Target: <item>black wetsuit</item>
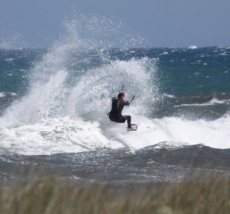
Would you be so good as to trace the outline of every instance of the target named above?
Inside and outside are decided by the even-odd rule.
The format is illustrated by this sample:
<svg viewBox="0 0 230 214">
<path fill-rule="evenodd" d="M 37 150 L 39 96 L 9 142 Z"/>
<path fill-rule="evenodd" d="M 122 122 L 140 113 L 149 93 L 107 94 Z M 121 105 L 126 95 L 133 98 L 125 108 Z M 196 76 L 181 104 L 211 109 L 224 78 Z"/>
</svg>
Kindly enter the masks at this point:
<svg viewBox="0 0 230 214">
<path fill-rule="evenodd" d="M 124 99 L 119 99 L 114 97 L 113 99 L 112 97 L 112 108 L 109 114 L 109 116 L 110 120 L 116 122 L 120 123 L 124 123 L 127 119 L 128 127 L 131 127 L 131 116 L 127 115 L 124 115 L 123 117 L 122 112 L 123 108 L 125 105 L 129 105 L 130 103 L 127 101 L 122 100 Z"/>
</svg>

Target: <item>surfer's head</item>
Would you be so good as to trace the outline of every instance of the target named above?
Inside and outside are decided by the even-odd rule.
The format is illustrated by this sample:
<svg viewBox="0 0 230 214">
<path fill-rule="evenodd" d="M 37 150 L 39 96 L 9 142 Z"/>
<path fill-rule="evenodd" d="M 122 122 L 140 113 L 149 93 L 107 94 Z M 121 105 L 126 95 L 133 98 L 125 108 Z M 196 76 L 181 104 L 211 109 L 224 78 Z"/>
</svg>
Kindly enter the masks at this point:
<svg viewBox="0 0 230 214">
<path fill-rule="evenodd" d="M 120 91 L 118 95 L 119 100 L 120 99 L 124 99 L 125 97 L 125 92 L 124 91 Z"/>
</svg>

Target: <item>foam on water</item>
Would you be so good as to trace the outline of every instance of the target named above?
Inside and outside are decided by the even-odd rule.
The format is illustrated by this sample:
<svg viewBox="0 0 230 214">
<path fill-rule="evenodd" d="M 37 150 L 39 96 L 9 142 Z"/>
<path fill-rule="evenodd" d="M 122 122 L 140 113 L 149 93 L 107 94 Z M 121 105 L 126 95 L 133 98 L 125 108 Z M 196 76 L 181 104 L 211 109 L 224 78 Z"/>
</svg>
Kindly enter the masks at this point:
<svg viewBox="0 0 230 214">
<path fill-rule="evenodd" d="M 209 106 L 221 104 L 227 103 L 230 101 L 228 100 L 219 100 L 215 98 L 214 98 L 209 101 L 205 103 L 200 103 L 186 104 L 181 104 L 176 106 L 179 107 L 184 107 L 189 106 L 187 107 L 192 106 Z"/>
<path fill-rule="evenodd" d="M 138 132 L 127 133 L 124 126 L 112 125 L 106 128 L 106 135 L 109 133 L 112 139 L 122 142 L 131 148 L 138 149 L 148 146 L 157 144 L 163 142 L 169 145 L 174 146 L 192 145 L 201 144 L 215 148 L 222 148 L 220 149 L 230 148 L 230 143 L 229 141 L 230 133 L 228 128 L 230 124 L 230 119 L 228 116 L 218 119 L 214 121 L 196 120 L 193 121 L 181 118 L 174 117 L 170 117 L 159 119 L 149 119 L 143 116 L 139 116 L 135 115 L 133 118 L 134 120 L 139 122 Z"/>
<path fill-rule="evenodd" d="M 18 95 L 14 92 L 0 92 L 0 98 L 9 97 L 14 97 Z"/>
<path fill-rule="evenodd" d="M 94 121 L 84 121 L 80 118 L 74 120 L 67 117 L 60 118 L 44 119 L 38 123 L 30 124 L 26 125 L 22 125 L 12 128 L 0 127 L 1 132 L 0 134 L 2 139 L 1 144 L 0 151 L 6 153 L 14 153 L 28 155 L 48 155 L 58 153 L 75 153 L 95 150 L 101 148 L 110 148 L 114 149 L 123 147 L 119 142 L 107 139 L 101 132 L 98 122 Z"/>
<path fill-rule="evenodd" d="M 193 49 L 191 50 L 196 49 L 199 48 L 195 45 L 191 45 L 187 47 L 189 48 L 187 49 Z"/>
</svg>

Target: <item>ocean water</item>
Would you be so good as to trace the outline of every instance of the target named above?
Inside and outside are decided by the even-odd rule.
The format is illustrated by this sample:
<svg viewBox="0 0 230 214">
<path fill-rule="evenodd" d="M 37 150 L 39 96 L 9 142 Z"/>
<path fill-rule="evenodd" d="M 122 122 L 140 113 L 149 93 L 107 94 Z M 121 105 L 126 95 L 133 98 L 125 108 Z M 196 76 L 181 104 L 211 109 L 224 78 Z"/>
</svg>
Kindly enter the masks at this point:
<svg viewBox="0 0 230 214">
<path fill-rule="evenodd" d="M 76 181 L 122 183 L 138 182 L 179 181 L 185 177 L 200 173 L 210 174 L 214 172 L 229 176 L 230 164 L 230 48 L 215 47 L 197 48 L 112 48 L 104 49 L 78 45 L 69 42 L 56 44 L 51 49 L 0 49 L 0 181 L 22 179 L 26 178 L 32 169 L 34 175 L 44 172 L 57 175 L 65 179 Z M 132 122 L 138 124 L 138 130 L 134 132 L 127 132 L 126 124 L 117 124 L 110 121 L 106 114 L 111 108 L 111 98 L 117 94 L 124 84 L 129 100 L 135 94 L 135 98 L 130 106 L 125 108 L 123 113 L 132 115 Z"/>
</svg>

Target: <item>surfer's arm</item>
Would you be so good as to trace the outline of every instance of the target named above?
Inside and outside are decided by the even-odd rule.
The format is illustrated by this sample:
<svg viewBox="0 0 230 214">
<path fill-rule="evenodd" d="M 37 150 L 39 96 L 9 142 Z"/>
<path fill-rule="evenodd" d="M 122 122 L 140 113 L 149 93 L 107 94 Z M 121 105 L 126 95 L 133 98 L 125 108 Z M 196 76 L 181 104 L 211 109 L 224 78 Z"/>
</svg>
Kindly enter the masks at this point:
<svg viewBox="0 0 230 214">
<path fill-rule="evenodd" d="M 124 101 L 124 105 L 125 105 L 129 106 L 130 104 L 130 102 L 128 101 Z"/>
</svg>

